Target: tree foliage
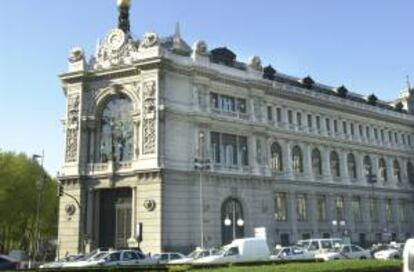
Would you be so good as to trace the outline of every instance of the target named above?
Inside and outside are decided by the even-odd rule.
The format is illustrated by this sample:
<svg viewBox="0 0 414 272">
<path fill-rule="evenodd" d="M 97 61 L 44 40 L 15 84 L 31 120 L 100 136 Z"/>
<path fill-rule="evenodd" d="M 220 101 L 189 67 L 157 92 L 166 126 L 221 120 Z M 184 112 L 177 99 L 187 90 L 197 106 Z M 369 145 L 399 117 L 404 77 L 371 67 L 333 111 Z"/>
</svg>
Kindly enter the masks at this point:
<svg viewBox="0 0 414 272">
<path fill-rule="evenodd" d="M 39 237 L 41 241 L 46 241 L 56 237 L 57 229 L 57 213 L 58 201 L 56 197 L 56 190 L 57 182 L 51 178 L 41 166 L 38 161 L 28 157 L 24 154 L 18 154 L 11 152 L 4 152 L 0 150 L 0 253 L 6 253 L 13 249 L 25 250 L 28 253 L 32 253 L 35 243 L 36 215 L 39 202 Z"/>
</svg>

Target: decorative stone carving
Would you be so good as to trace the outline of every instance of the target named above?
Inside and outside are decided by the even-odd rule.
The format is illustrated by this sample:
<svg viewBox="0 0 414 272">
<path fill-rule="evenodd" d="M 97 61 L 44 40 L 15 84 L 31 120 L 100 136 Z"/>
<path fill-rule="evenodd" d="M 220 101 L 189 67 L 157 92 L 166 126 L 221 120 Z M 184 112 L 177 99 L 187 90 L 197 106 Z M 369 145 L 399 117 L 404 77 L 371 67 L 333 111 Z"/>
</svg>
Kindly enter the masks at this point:
<svg viewBox="0 0 414 272">
<path fill-rule="evenodd" d="M 66 125 L 66 162 L 76 162 L 77 160 L 78 139 L 79 117 L 79 112 L 80 98 L 77 94 L 69 97 L 68 106 L 68 111 Z"/>
<path fill-rule="evenodd" d="M 84 58 L 84 52 L 82 48 L 78 47 L 74 48 L 70 51 L 70 53 L 69 58 L 68 59 L 70 63 L 75 63 L 83 60 Z"/>
<path fill-rule="evenodd" d="M 65 211 L 67 216 L 73 216 L 75 214 L 76 210 L 76 208 L 74 204 L 67 204 L 65 207 Z"/>
<path fill-rule="evenodd" d="M 143 149 L 143 154 L 151 154 L 155 152 L 156 142 L 156 130 L 155 126 L 156 116 L 156 99 L 155 95 L 156 91 L 156 81 L 149 81 L 144 83 L 143 90 L 143 146 L 142 151 Z"/>
<path fill-rule="evenodd" d="M 373 94 L 371 94 L 371 95 L 367 97 L 367 103 L 374 106 L 377 104 L 378 98 Z"/>
<path fill-rule="evenodd" d="M 145 200 L 144 202 L 144 206 L 147 211 L 151 212 L 155 210 L 156 206 L 156 201 L 154 200 Z"/>
<path fill-rule="evenodd" d="M 158 36 L 156 33 L 150 32 L 151 33 L 146 33 L 144 36 L 143 42 L 141 46 L 144 48 L 149 48 L 155 46 L 158 42 L 159 41 Z"/>
<path fill-rule="evenodd" d="M 253 69 L 258 71 L 262 71 L 263 70 L 262 63 L 260 57 L 256 56 L 254 56 L 250 58 L 248 66 Z"/>
<path fill-rule="evenodd" d="M 117 28 L 111 31 L 107 36 L 103 43 L 99 45 L 98 50 L 96 56 L 95 69 L 102 68 L 107 68 L 124 64 L 128 64 L 133 62 L 137 60 L 138 50 L 138 43 L 133 41 L 130 37 L 125 34 L 122 30 Z"/>
<path fill-rule="evenodd" d="M 204 41 L 197 41 L 194 45 L 194 49 L 196 53 L 196 54 L 205 55 L 209 52 L 206 51 L 208 51 L 208 47 L 206 42 Z"/>
<path fill-rule="evenodd" d="M 276 70 L 270 65 L 266 67 L 265 67 L 263 71 L 264 72 L 263 77 L 264 79 L 273 80 L 275 79 Z"/>
</svg>

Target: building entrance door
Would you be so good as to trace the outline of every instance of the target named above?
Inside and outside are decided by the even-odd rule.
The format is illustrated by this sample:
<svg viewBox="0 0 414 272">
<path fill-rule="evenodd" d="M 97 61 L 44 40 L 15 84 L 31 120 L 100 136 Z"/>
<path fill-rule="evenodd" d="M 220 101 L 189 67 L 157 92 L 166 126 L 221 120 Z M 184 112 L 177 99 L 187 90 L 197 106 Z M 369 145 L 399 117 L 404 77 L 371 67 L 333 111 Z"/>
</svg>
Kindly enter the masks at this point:
<svg viewBox="0 0 414 272">
<path fill-rule="evenodd" d="M 128 246 L 127 241 L 131 236 L 131 217 L 132 191 L 129 187 L 120 189 L 102 190 L 100 193 L 99 225 L 99 236 L 98 247 L 125 248 Z"/>
<path fill-rule="evenodd" d="M 239 238 L 244 238 L 244 226 L 245 222 L 244 221 L 242 205 L 238 200 L 233 198 L 230 198 L 223 202 L 222 209 L 221 219 L 222 231 L 222 244 L 228 244 L 233 240 Z"/>
</svg>

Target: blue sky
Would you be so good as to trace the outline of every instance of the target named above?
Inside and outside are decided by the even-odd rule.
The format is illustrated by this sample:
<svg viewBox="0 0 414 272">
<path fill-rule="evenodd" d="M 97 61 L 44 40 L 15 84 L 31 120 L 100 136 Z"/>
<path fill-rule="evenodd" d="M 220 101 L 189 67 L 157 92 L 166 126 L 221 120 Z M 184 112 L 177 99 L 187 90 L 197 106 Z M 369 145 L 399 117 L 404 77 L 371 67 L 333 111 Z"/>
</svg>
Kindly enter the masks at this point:
<svg viewBox="0 0 414 272">
<path fill-rule="evenodd" d="M 131 15 L 132 31 L 135 37 L 141 37 L 145 31 L 154 31 L 162 35 L 172 34 L 177 20 L 181 25 L 182 35 L 190 44 L 199 39 L 206 40 L 210 48 L 225 45 L 237 52 L 239 59 L 245 61 L 252 55 L 260 55 L 264 64 L 271 63 L 278 71 L 300 77 L 310 74 L 317 81 L 334 86 L 345 84 L 350 90 L 364 94 L 375 93 L 379 98 L 387 100 L 394 99 L 405 85 L 405 75 L 411 75 L 414 79 L 413 28 L 412 15 L 414 4 L 413 0 L 311 0 L 258 0 L 254 1 L 240 0 L 196 0 L 133 0 Z M 67 0 L 63 1 L 41 0 L 14 0 L 0 2 L 0 149 L 24 152 L 28 154 L 39 153 L 45 148 L 45 165 L 52 175 L 56 174 L 63 159 L 63 133 L 60 121 L 64 114 L 65 101 L 57 75 L 66 70 L 68 52 L 72 47 L 81 46 L 92 55 L 98 38 L 102 38 L 117 22 L 116 0 Z"/>
</svg>

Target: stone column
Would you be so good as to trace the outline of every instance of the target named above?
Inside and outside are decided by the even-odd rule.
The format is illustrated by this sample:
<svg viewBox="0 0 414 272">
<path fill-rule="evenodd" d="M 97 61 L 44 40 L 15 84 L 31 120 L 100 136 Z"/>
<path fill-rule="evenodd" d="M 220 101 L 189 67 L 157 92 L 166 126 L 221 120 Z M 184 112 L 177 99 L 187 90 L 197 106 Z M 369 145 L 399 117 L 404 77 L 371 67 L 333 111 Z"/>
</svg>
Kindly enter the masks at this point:
<svg viewBox="0 0 414 272">
<path fill-rule="evenodd" d="M 378 178 L 379 172 L 379 156 L 377 154 L 373 154 L 372 156 L 371 154 L 372 168 L 372 174 L 376 175 Z"/>
<path fill-rule="evenodd" d="M 332 226 L 332 222 L 333 220 L 337 220 L 336 215 L 335 204 L 335 200 L 336 196 L 334 193 L 330 193 L 326 195 L 326 217 L 332 233 L 335 235 L 337 230 Z"/>
<path fill-rule="evenodd" d="M 128 247 L 133 248 L 138 247 L 138 243 L 136 237 L 137 231 L 136 227 L 137 223 L 136 217 L 137 219 L 137 207 L 136 209 L 137 203 L 137 190 L 136 186 L 131 188 L 132 192 L 132 196 L 131 211 L 131 235 L 129 239 L 128 240 Z"/>
<path fill-rule="evenodd" d="M 383 228 L 386 226 L 388 226 L 388 223 L 386 219 L 386 218 L 385 199 L 382 197 L 378 197 L 377 200 L 379 219 L 379 224 L 381 232 L 383 232 Z"/>
<path fill-rule="evenodd" d="M 388 182 L 390 186 L 395 187 L 396 185 L 396 180 L 394 178 L 393 160 L 393 158 L 389 156 L 386 156 L 385 161 L 386 159 L 387 176 L 387 182 Z"/>
<path fill-rule="evenodd" d="M 363 160 L 364 154 L 363 154 L 359 152 L 356 152 L 354 153 L 356 166 L 357 174 L 357 178 L 360 182 L 361 183 L 366 183 L 365 170 L 364 171 Z"/>
<path fill-rule="evenodd" d="M 288 211 L 288 220 L 291 227 L 292 233 L 292 241 L 296 241 L 297 239 L 298 232 L 297 223 L 296 202 L 296 195 L 294 191 L 291 191 L 287 193 Z"/>
<path fill-rule="evenodd" d="M 281 107 L 282 122 L 282 126 L 283 128 L 287 128 L 289 127 L 288 116 L 287 111 L 289 110 L 285 107 Z"/>
<path fill-rule="evenodd" d="M 303 146 L 304 158 L 304 169 L 305 179 L 311 180 L 313 179 L 312 168 L 312 147 L 309 145 L 307 144 Z"/>
<path fill-rule="evenodd" d="M 322 165 L 322 169 L 324 178 L 329 181 L 332 181 L 332 179 L 330 165 L 330 148 L 326 147 L 323 147 L 322 149 L 321 147 Z"/>
<path fill-rule="evenodd" d="M 398 234 L 396 235 L 401 234 L 402 230 L 402 223 L 400 220 L 400 214 L 399 199 L 397 196 L 393 196 L 392 201 L 392 208 L 394 227 L 394 231 Z"/>
<path fill-rule="evenodd" d="M 284 172 L 285 172 L 287 176 L 291 178 L 293 176 L 292 161 L 292 154 L 291 149 L 292 147 L 290 142 L 285 140 L 283 141 L 281 141 L 281 145 L 283 152 L 283 162 Z"/>
<path fill-rule="evenodd" d="M 313 192 L 308 194 L 308 217 L 311 223 L 313 235 L 314 237 L 318 232 L 318 222 L 317 213 L 318 215 L 317 208 L 317 195 Z"/>
<path fill-rule="evenodd" d="M 320 118 L 321 124 L 321 135 L 325 136 L 329 136 L 329 135 L 326 125 L 326 116 L 322 116 L 322 114 Z"/>
<path fill-rule="evenodd" d="M 365 196 L 361 197 L 361 208 L 362 222 L 365 228 L 366 229 L 371 233 L 375 232 L 372 229 L 372 223 L 370 215 L 370 207 L 369 209 L 371 195 L 367 196 L 366 194 Z M 370 234 L 369 236 L 368 234 L 368 241 L 371 237 Z"/>
<path fill-rule="evenodd" d="M 338 150 L 339 154 L 340 164 L 340 171 L 342 179 L 344 182 L 348 182 L 349 183 L 350 181 L 347 164 L 347 155 L 348 153 L 344 150 L 340 149 L 342 150 Z"/>
<path fill-rule="evenodd" d="M 356 229 L 356 228 L 353 216 L 352 204 L 353 196 L 350 194 L 345 194 L 344 196 L 343 194 L 344 204 L 344 218 L 346 222 L 346 224 L 345 228 L 351 232 L 350 234 L 354 233 Z M 343 232 L 343 227 L 342 230 Z"/>
<path fill-rule="evenodd" d="M 94 192 L 92 188 L 88 188 L 86 193 L 88 194 L 87 198 L 86 217 L 86 224 L 85 245 L 85 252 L 90 252 L 93 244 L 93 227 L 94 221 L 93 223 L 94 215 L 93 217 L 94 209 L 93 211 L 94 199 Z"/>
</svg>

